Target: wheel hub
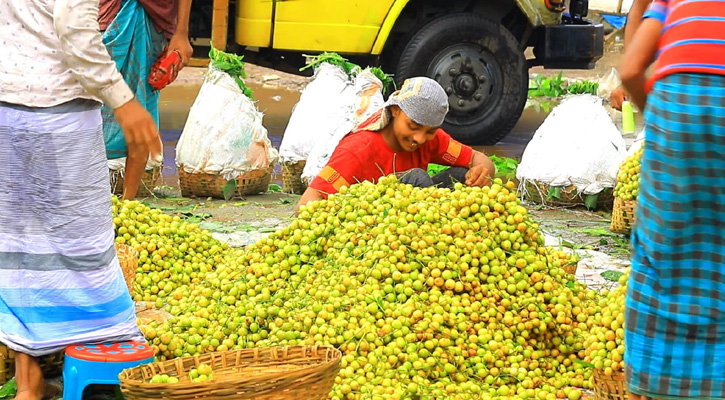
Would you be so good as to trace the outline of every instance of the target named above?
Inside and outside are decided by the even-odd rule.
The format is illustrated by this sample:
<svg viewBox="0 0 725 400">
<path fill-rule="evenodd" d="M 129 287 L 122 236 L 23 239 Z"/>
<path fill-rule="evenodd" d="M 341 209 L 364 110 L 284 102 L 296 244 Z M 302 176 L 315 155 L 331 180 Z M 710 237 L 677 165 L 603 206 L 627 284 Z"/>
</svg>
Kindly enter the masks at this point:
<svg viewBox="0 0 725 400">
<path fill-rule="evenodd" d="M 494 66 L 488 54 L 484 52 L 479 52 L 469 46 L 460 45 L 450 48 L 442 52 L 431 64 L 428 75 L 434 77 L 443 87 L 449 96 L 449 102 L 452 114 L 468 114 L 492 106 L 496 98 L 492 95 L 495 89 L 495 84 L 498 77 Z"/>
</svg>

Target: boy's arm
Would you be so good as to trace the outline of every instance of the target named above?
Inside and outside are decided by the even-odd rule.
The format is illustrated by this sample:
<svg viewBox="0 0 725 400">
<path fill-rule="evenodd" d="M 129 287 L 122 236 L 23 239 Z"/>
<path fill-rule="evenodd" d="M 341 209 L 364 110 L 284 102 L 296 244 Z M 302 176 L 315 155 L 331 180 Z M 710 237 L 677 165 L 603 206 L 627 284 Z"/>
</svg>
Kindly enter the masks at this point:
<svg viewBox="0 0 725 400">
<path fill-rule="evenodd" d="M 310 202 L 315 201 L 323 200 L 324 198 L 318 190 L 311 187 L 308 187 L 302 195 L 296 207 L 296 212 L 299 212 L 300 207 Z"/>
<path fill-rule="evenodd" d="M 495 166 L 488 156 L 481 152 L 473 150 L 471 161 L 469 165 L 469 170 L 466 176 L 465 184 L 469 186 L 476 186 L 480 187 L 490 185 L 491 181 L 495 174 Z"/>
</svg>

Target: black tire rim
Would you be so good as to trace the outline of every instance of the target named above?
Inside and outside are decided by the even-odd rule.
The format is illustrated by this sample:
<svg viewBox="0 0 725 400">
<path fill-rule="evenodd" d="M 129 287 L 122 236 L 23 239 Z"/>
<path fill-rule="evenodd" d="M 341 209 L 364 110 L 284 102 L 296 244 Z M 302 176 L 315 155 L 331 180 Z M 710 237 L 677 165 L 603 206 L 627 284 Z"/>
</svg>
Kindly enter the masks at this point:
<svg viewBox="0 0 725 400">
<path fill-rule="evenodd" d="M 473 44 L 458 44 L 449 47 L 439 52 L 430 63 L 426 75 L 436 80 L 446 91 L 449 96 L 449 112 L 446 118 L 447 122 L 456 125 L 464 124 L 469 125 L 483 121 L 499 101 L 502 92 L 503 82 L 501 68 L 495 56 L 481 46 Z"/>
</svg>

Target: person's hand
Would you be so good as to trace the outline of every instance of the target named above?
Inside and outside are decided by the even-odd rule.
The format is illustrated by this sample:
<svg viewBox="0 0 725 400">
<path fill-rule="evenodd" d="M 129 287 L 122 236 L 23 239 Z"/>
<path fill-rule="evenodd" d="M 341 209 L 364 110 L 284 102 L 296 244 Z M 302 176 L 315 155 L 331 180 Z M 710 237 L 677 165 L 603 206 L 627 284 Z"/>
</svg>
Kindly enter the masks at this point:
<svg viewBox="0 0 725 400">
<path fill-rule="evenodd" d="M 168 52 L 172 52 L 175 50 L 179 51 L 182 61 L 181 65 L 179 70 L 183 68 L 189 61 L 193 54 L 193 49 L 191 45 L 187 35 L 182 33 L 177 33 L 172 36 L 169 42 L 168 48 Z"/>
<path fill-rule="evenodd" d="M 135 148 L 146 149 L 152 158 L 155 159 L 162 155 L 162 145 L 160 140 L 158 130 L 155 122 L 147 110 L 139 103 L 134 99 L 115 109 L 114 113 L 123 133 L 128 149 Z"/>
<path fill-rule="evenodd" d="M 489 172 L 487 168 L 481 165 L 477 165 L 470 168 L 466 175 L 466 179 L 465 184 L 468 186 L 475 186 L 482 187 L 491 184 L 490 177 L 491 173 Z"/>
<path fill-rule="evenodd" d="M 611 93 L 610 98 L 611 106 L 615 109 L 621 111 L 622 107 L 622 103 L 627 99 L 627 95 L 622 85 L 620 85 Z"/>
</svg>

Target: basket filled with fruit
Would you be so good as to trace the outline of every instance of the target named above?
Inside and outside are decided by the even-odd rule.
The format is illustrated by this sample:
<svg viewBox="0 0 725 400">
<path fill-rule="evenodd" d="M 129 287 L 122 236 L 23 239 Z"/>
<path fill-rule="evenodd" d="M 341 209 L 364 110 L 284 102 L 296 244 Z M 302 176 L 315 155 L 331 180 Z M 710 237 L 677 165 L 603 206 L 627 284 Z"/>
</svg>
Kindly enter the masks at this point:
<svg viewBox="0 0 725 400">
<path fill-rule="evenodd" d="M 129 293 L 133 294 L 134 285 L 137 266 L 138 268 L 138 252 L 130 246 L 116 242 L 115 246 L 119 263 L 123 272 L 123 275 L 129 291 Z"/>
<path fill-rule="evenodd" d="M 143 365 L 123 371 L 119 376 L 121 389 L 126 399 L 132 400 L 163 399 L 255 399 L 259 400 L 304 399 L 327 399 L 340 368 L 341 352 L 333 347 L 317 346 L 284 346 L 282 347 L 252 348 L 222 352 L 215 352 Z"/>
<path fill-rule="evenodd" d="M 644 147 L 642 145 L 637 151 L 625 159 L 620 168 L 617 178 L 617 184 L 614 191 L 614 203 L 610 228 L 612 232 L 624 234 L 629 234 L 635 222 L 635 212 L 640 180 L 640 165 Z"/>
<path fill-rule="evenodd" d="M 614 289 L 604 291 L 598 302 L 598 311 L 594 318 L 589 334 L 585 340 L 585 356 L 584 361 L 592 366 L 592 386 L 596 400 L 628 400 L 628 394 L 626 388 L 624 368 L 624 357 L 625 345 L 624 341 L 625 319 L 625 299 L 629 272 L 627 270 L 616 279 L 619 285 Z"/>
</svg>

